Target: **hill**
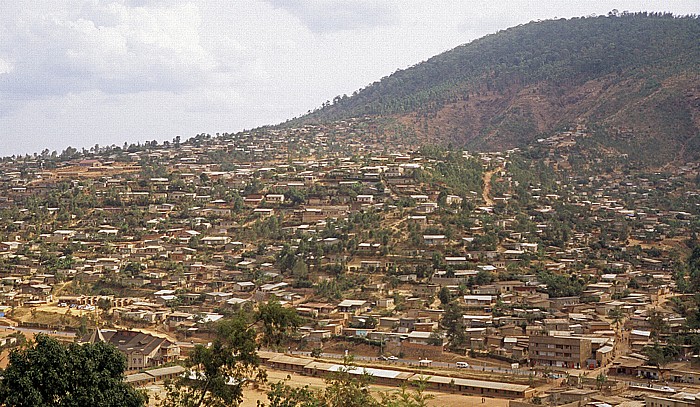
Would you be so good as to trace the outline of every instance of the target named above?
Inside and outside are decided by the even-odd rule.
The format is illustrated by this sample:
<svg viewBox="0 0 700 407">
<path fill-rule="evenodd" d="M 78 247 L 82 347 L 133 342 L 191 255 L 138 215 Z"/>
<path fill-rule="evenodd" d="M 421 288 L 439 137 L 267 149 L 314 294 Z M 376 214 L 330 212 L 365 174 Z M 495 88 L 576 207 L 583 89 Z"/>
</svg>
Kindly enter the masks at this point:
<svg viewBox="0 0 700 407">
<path fill-rule="evenodd" d="M 522 146 L 542 136 L 582 121 L 599 128 L 603 139 L 614 141 L 609 147 L 620 153 L 637 153 L 641 148 L 643 158 L 654 161 L 697 158 L 700 142 L 700 18 L 653 13 L 638 13 L 534 22 L 511 28 L 458 47 L 407 69 L 399 71 L 348 96 L 337 97 L 320 109 L 288 123 L 293 124 L 330 121 L 362 116 L 392 117 L 394 127 L 422 142 L 452 143 L 469 148 L 491 150 Z"/>
</svg>

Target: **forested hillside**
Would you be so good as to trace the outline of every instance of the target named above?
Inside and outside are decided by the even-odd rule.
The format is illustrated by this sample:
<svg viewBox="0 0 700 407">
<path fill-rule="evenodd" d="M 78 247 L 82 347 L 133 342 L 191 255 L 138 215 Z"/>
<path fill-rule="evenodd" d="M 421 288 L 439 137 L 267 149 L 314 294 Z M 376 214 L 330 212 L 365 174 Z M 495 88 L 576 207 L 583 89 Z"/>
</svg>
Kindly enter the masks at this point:
<svg viewBox="0 0 700 407">
<path fill-rule="evenodd" d="M 692 157 L 697 153 L 700 122 L 700 18 L 655 13 L 611 14 L 607 16 L 543 21 L 517 26 L 458 47 L 405 70 L 401 70 L 348 96 L 339 96 L 316 111 L 292 122 L 317 122 L 369 115 L 395 118 L 402 128 L 423 141 L 427 139 L 484 149 L 497 149 L 523 145 L 541 136 L 581 120 L 602 126 L 608 137 L 618 137 L 623 141 L 615 144 L 620 150 L 640 148 L 635 141 L 641 141 L 642 145 L 662 144 L 662 157 L 667 160 Z"/>
</svg>

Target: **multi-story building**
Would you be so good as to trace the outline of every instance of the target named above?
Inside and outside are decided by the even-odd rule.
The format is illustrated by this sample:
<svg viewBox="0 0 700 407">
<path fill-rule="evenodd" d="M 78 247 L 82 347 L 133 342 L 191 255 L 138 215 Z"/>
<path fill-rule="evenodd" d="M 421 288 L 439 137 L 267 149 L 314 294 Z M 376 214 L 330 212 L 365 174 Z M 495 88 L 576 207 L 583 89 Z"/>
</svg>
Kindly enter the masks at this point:
<svg viewBox="0 0 700 407">
<path fill-rule="evenodd" d="M 529 355 L 531 364 L 538 366 L 550 366 L 568 368 L 581 368 L 586 365 L 586 361 L 592 358 L 591 340 L 579 337 L 563 336 L 531 335 L 529 341 Z"/>
</svg>

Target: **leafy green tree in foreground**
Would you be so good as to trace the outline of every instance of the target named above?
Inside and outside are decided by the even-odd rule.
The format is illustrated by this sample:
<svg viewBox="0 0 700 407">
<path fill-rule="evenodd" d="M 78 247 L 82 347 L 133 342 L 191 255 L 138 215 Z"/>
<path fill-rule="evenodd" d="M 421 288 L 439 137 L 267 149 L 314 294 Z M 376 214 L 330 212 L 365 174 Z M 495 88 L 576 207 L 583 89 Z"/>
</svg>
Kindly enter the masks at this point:
<svg viewBox="0 0 700 407">
<path fill-rule="evenodd" d="M 3 378 L 0 382 L 0 405 L 11 407 L 34 406 L 94 406 L 135 407 L 144 406 L 147 400 L 145 395 L 124 382 L 124 371 L 127 365 L 125 357 L 114 347 L 104 343 L 63 345 L 56 340 L 44 335 L 38 335 L 33 344 L 23 350 L 14 350 L 10 353 L 8 366 L 2 374 Z"/>
<path fill-rule="evenodd" d="M 216 337 L 209 347 L 197 345 L 186 362 L 189 368 L 187 375 L 167 385 L 167 395 L 161 406 L 166 407 L 192 407 L 205 406 L 210 407 L 237 406 L 242 400 L 244 387 L 250 380 L 265 381 L 266 377 L 265 371 L 260 368 L 257 350 L 261 344 L 272 345 L 279 344 L 286 334 L 298 326 L 300 321 L 294 310 L 283 308 L 277 301 L 259 305 L 258 311 L 251 313 L 242 311 L 231 318 L 220 321 L 216 326 Z M 260 333 L 256 327 L 260 327 Z"/>
</svg>

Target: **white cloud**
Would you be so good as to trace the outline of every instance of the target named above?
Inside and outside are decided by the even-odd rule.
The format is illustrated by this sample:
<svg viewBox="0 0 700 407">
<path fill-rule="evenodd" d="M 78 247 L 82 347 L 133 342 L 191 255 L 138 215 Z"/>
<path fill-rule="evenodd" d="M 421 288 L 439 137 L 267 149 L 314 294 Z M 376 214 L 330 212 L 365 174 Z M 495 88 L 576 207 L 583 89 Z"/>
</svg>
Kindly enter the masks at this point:
<svg viewBox="0 0 700 407">
<path fill-rule="evenodd" d="M 267 2 L 276 8 L 284 9 L 304 23 L 312 32 L 323 33 L 371 28 L 379 26 L 395 24 L 399 9 L 396 1 L 382 1 L 364 0 L 344 1 L 322 0 L 267 0 Z"/>
<path fill-rule="evenodd" d="M 149 90 L 178 90 L 199 84 L 206 74 L 216 68 L 216 60 L 200 43 L 199 32 L 201 17 L 198 7 L 192 4 L 157 7 L 131 7 L 115 2 L 103 4 L 87 2 L 84 6 L 67 11 L 60 8 L 38 10 L 33 14 L 18 12 L 14 24 L 16 28 L 13 34 L 0 40 L 0 57 L 10 56 L 21 69 L 14 70 L 12 78 L 0 84 L 0 91 L 23 93 L 29 98 L 43 94 L 62 94 L 67 92 L 95 89 L 119 93 Z"/>
<path fill-rule="evenodd" d="M 0 59 L 0 75 L 10 73 L 14 69 L 14 65 L 2 59 Z"/>
</svg>

